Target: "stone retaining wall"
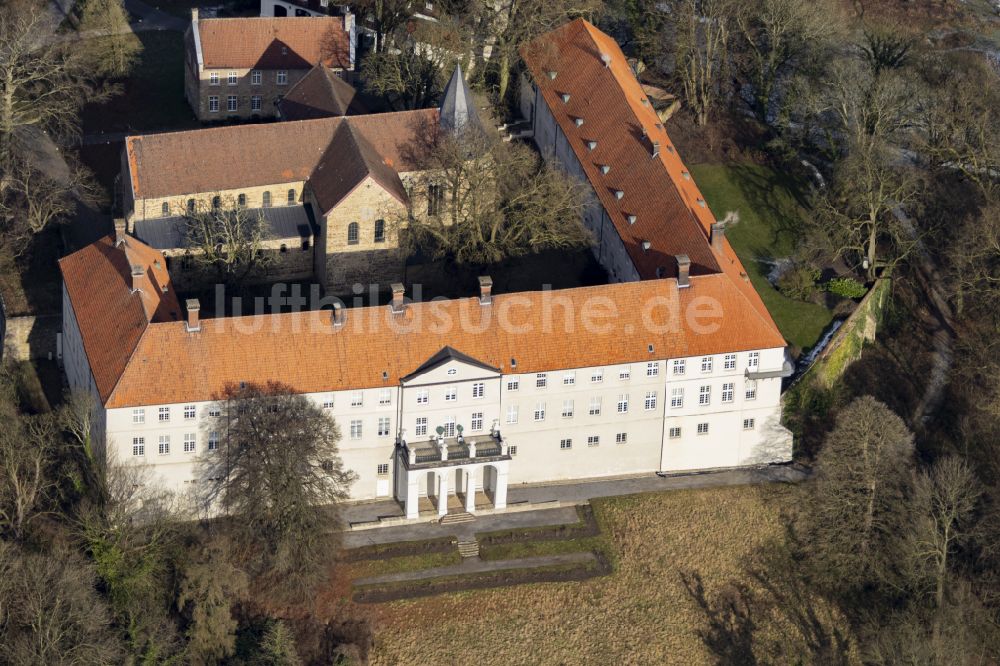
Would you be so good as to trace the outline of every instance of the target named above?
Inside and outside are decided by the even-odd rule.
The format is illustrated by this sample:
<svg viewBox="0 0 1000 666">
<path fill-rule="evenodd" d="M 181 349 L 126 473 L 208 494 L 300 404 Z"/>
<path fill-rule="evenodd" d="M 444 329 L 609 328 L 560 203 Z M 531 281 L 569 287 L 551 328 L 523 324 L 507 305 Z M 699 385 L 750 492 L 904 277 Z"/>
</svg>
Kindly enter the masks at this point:
<svg viewBox="0 0 1000 666">
<path fill-rule="evenodd" d="M 62 318 L 58 315 L 42 315 L 40 316 L 31 316 L 13 317 L 6 319 L 6 327 L 3 331 L 3 343 L 0 358 L 5 361 L 23 361 L 38 358 L 48 358 L 50 353 L 54 359 L 57 352 L 56 345 L 57 335 L 60 331 Z"/>
</svg>

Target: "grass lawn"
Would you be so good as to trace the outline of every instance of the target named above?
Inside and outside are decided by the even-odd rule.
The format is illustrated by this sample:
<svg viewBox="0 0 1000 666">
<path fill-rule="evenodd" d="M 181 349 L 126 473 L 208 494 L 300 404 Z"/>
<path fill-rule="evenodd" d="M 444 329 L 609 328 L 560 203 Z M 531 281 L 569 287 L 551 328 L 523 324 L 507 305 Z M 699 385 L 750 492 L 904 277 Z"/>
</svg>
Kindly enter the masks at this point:
<svg viewBox="0 0 1000 666">
<path fill-rule="evenodd" d="M 101 104 L 86 105 L 82 112 L 83 133 L 88 136 L 105 132 L 124 132 L 191 128 L 199 126 L 184 96 L 184 54 L 182 33 L 169 31 L 139 33 L 136 37 L 141 40 L 143 48 L 139 62 L 129 77 L 118 82 L 123 88 L 122 93 Z"/>
<path fill-rule="evenodd" d="M 766 277 L 770 269 L 769 261 L 791 255 L 794 249 L 795 231 L 799 221 L 806 212 L 797 198 L 794 184 L 777 172 L 762 166 L 741 164 L 737 165 L 701 164 L 691 166 L 692 174 L 716 216 L 720 218 L 728 211 L 735 210 L 740 214 L 740 223 L 727 230 L 727 234 L 757 290 L 785 338 L 800 349 L 807 349 L 814 345 L 832 318 L 830 311 L 823 306 L 787 298 L 772 287 Z"/>
<path fill-rule="evenodd" d="M 327 611 L 344 610 L 349 616 L 370 618 L 375 634 L 371 664 L 453 663 L 496 664 L 708 664 L 720 662 L 699 635 L 709 624 L 696 596 L 685 587 L 684 574 L 698 573 L 707 599 L 716 600 L 737 578 L 754 588 L 744 573 L 759 547 L 782 530 L 779 509 L 794 501 L 798 488 L 785 486 L 742 486 L 638 495 L 594 501 L 594 510 L 616 566 L 611 575 L 576 583 L 548 583 L 445 594 L 420 599 L 350 607 L 341 599 L 347 588 L 329 590 L 317 600 Z M 788 645 L 803 642 L 802 634 L 778 612 L 754 606 L 754 618 L 761 643 Z M 827 611 L 818 603 L 810 607 L 820 625 L 828 619 Z"/>
</svg>

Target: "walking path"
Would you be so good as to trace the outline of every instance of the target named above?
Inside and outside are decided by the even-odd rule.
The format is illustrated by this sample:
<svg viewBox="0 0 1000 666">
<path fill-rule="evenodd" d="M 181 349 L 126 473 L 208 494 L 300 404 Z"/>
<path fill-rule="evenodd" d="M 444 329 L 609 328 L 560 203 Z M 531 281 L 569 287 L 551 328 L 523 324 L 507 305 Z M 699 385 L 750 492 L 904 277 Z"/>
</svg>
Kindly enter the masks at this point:
<svg viewBox="0 0 1000 666">
<path fill-rule="evenodd" d="M 514 486 L 508 489 L 508 508 L 529 504 L 542 505 L 536 510 L 480 515 L 471 523 L 440 525 L 435 518 L 429 517 L 407 524 L 348 530 L 343 535 L 344 546 L 348 548 L 371 544 L 427 539 L 445 536 L 466 537 L 478 532 L 577 522 L 577 516 L 573 505 L 584 503 L 594 498 L 683 489 L 766 483 L 792 483 L 804 480 L 809 475 L 796 465 L 784 465 L 747 469 L 728 470 L 661 477 L 654 474 L 635 477 L 555 484 Z M 386 518 L 402 518 L 402 508 L 393 500 L 351 505 L 343 508 L 343 518 L 349 524 L 365 523 Z M 544 503 L 558 503 L 558 507 L 546 508 Z"/>
<path fill-rule="evenodd" d="M 495 561 L 483 561 L 476 558 L 470 558 L 459 564 L 416 571 L 395 573 L 358 579 L 352 582 L 356 586 L 391 583 L 494 571 L 524 569 L 565 564 L 588 563 L 597 560 L 590 551 L 564 554 Z"/>
</svg>

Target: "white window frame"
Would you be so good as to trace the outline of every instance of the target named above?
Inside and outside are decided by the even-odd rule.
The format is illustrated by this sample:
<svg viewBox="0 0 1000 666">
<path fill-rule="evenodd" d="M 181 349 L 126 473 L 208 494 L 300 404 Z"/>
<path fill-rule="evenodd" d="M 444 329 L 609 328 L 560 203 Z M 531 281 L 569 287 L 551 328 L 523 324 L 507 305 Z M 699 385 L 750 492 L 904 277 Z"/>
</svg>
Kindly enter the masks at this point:
<svg viewBox="0 0 1000 666">
<path fill-rule="evenodd" d="M 758 351 L 748 352 L 747 368 L 759 368 L 759 363 L 760 354 Z"/>
<path fill-rule="evenodd" d="M 713 356 L 705 356 L 701 358 L 701 373 L 711 373 L 713 370 Z"/>
<path fill-rule="evenodd" d="M 711 385 L 703 385 L 699 387 L 699 406 L 706 406 L 710 405 L 711 397 Z"/>
<path fill-rule="evenodd" d="M 220 438 L 218 431 L 210 431 L 209 434 L 207 444 L 207 451 L 214 451 L 218 449 Z"/>
<path fill-rule="evenodd" d="M 422 437 L 427 435 L 427 424 L 428 420 L 427 417 L 417 417 L 415 421 L 415 425 L 414 434 L 415 437 Z"/>
<path fill-rule="evenodd" d="M 588 447 L 595 447 L 599 446 L 600 442 L 600 435 L 591 435 L 587 437 L 587 441 Z"/>
<path fill-rule="evenodd" d="M 654 362 L 647 362 L 646 373 L 646 377 L 651 377 L 658 376 L 659 372 L 659 367 L 658 362 L 652 361 Z"/>
<path fill-rule="evenodd" d="M 627 432 L 617 432 L 615 438 L 616 436 L 616 444 L 623 444 L 627 443 Z"/>
<path fill-rule="evenodd" d="M 208 407 L 208 416 L 211 417 L 216 418 L 221 416 L 221 408 L 217 405 Z"/>
<path fill-rule="evenodd" d="M 686 371 L 686 359 L 676 359 L 672 361 L 672 375 L 678 376 L 685 375 Z"/>
<path fill-rule="evenodd" d="M 547 388 L 547 373 L 536 373 L 536 388 Z"/>
<path fill-rule="evenodd" d="M 170 423 L 170 407 L 158 407 L 158 422 L 163 423 Z"/>
<path fill-rule="evenodd" d="M 475 399 L 479 399 L 484 398 L 485 394 L 485 382 L 475 382 L 472 386 L 472 397 Z"/>
<path fill-rule="evenodd" d="M 709 425 L 707 422 L 697 423 L 697 435 L 705 435 L 709 434 Z"/>
<path fill-rule="evenodd" d="M 215 113 L 219 112 L 220 107 L 219 102 L 219 97 L 214 95 L 208 97 L 209 113 Z"/>
<path fill-rule="evenodd" d="M 251 70 L 251 85 L 262 85 L 262 70 Z"/>
<path fill-rule="evenodd" d="M 182 449 L 184 453 L 194 453 L 197 449 L 197 435 L 194 433 L 186 433 L 183 437 L 183 445 Z"/>
<path fill-rule="evenodd" d="M 350 421 L 350 439 L 355 440 L 361 439 L 363 435 L 363 421 L 359 419 L 355 419 Z"/>
<path fill-rule="evenodd" d="M 562 418 L 573 418 L 575 409 L 574 406 L 574 400 L 564 400 L 561 414 Z"/>
<path fill-rule="evenodd" d="M 197 414 L 196 406 L 192 404 L 190 405 L 185 405 L 183 408 L 183 420 L 192 420 L 196 418 Z"/>
<path fill-rule="evenodd" d="M 145 408 L 136 408 L 132 410 L 132 424 L 145 424 Z"/>
<path fill-rule="evenodd" d="M 323 410 L 329 410 L 334 409 L 335 401 L 332 396 L 323 400 L 322 405 Z"/>
<path fill-rule="evenodd" d="M 287 85 L 288 78 L 288 74 L 287 70 L 278 70 L 276 73 L 276 85 Z"/>
<path fill-rule="evenodd" d="M 603 368 L 599 368 L 592 371 L 590 379 L 591 383 L 602 383 L 604 374 L 603 372 Z"/>
<path fill-rule="evenodd" d="M 560 450 L 572 450 L 572 438 L 565 438 L 560 440 Z"/>
<path fill-rule="evenodd" d="M 475 432 L 479 432 L 483 430 L 484 418 L 483 412 L 472 412 L 470 419 L 470 431 Z"/>
<path fill-rule="evenodd" d="M 238 73 L 235 71 L 229 71 L 227 77 L 227 85 L 232 86 L 236 86 L 238 83 Z"/>
<path fill-rule="evenodd" d="M 745 385 L 745 400 L 755 400 L 757 396 L 757 389 L 758 387 L 757 380 L 746 380 Z"/>
<path fill-rule="evenodd" d="M 262 110 L 262 97 L 259 95 L 253 95 L 250 99 L 251 103 L 250 108 L 251 111 L 258 111 Z"/>
<path fill-rule="evenodd" d="M 444 398 L 445 402 L 450 402 L 457 401 L 458 391 L 457 386 L 448 386 L 445 390 Z"/>
<path fill-rule="evenodd" d="M 534 421 L 540 422 L 545 420 L 546 410 L 546 403 L 541 402 L 536 404 L 534 411 Z"/>
<path fill-rule="evenodd" d="M 353 408 L 359 408 L 363 407 L 364 401 L 364 391 L 353 391 L 351 397 L 351 401 L 350 406 Z"/>
<path fill-rule="evenodd" d="M 455 437 L 456 427 L 456 418 L 453 416 L 446 417 L 443 425 L 444 431 L 443 436 L 448 438 Z"/>
<path fill-rule="evenodd" d="M 145 437 L 133 437 L 132 454 L 134 457 L 138 457 L 145 456 Z"/>
<path fill-rule="evenodd" d="M 616 409 L 618 414 L 624 414 L 628 413 L 629 405 L 629 394 L 620 394 L 618 397 Z"/>
<path fill-rule="evenodd" d="M 684 404 L 684 388 L 673 388 L 671 391 L 671 401 L 670 405 L 672 409 L 683 408 Z"/>
<path fill-rule="evenodd" d="M 380 389 L 379 395 L 379 399 L 378 404 L 381 406 L 387 406 L 391 405 L 392 397 L 392 390 L 388 388 Z"/>
<path fill-rule="evenodd" d="M 387 476 L 389 473 L 389 463 L 378 463 L 376 471 L 377 476 Z"/>
<path fill-rule="evenodd" d="M 160 435 L 158 439 L 158 455 L 170 455 L 170 435 Z"/>
<path fill-rule="evenodd" d="M 238 96 L 234 95 L 228 95 L 227 98 L 227 112 L 231 113 L 238 111 Z"/>
<path fill-rule="evenodd" d="M 519 377 L 508 377 L 506 386 L 508 391 L 519 391 Z"/>
<path fill-rule="evenodd" d="M 676 439 L 681 437 L 682 433 L 681 427 L 677 426 L 671 426 L 668 431 L 668 438 L 672 439 Z"/>
<path fill-rule="evenodd" d="M 391 421 L 390 417 L 378 417 L 377 422 L 377 437 L 388 437 L 391 433 Z"/>
<path fill-rule="evenodd" d="M 512 457 L 517 455 L 517 446 L 515 445 L 512 445 L 508 446 L 508 455 L 512 456 Z"/>
<path fill-rule="evenodd" d="M 597 416 L 601 415 L 602 409 L 602 399 L 599 397 L 591 398 L 588 411 L 590 416 Z"/>
<path fill-rule="evenodd" d="M 722 385 L 721 398 L 721 402 L 725 404 L 734 402 L 735 390 L 735 382 L 727 382 Z"/>
<path fill-rule="evenodd" d="M 562 382 L 564 386 L 570 386 L 575 385 L 576 373 L 574 372 L 568 372 L 563 375 Z"/>
<path fill-rule="evenodd" d="M 630 380 L 631 374 L 631 370 L 630 366 L 624 366 L 619 369 L 619 381 L 626 381 Z"/>
<path fill-rule="evenodd" d="M 429 404 L 429 389 L 418 389 L 416 396 L 416 404 Z"/>
<path fill-rule="evenodd" d="M 724 371 L 730 371 L 735 370 L 737 365 L 737 355 L 734 353 L 730 354 L 726 354 L 724 357 Z"/>
<path fill-rule="evenodd" d="M 516 424 L 518 421 L 518 405 L 508 405 L 507 409 L 506 420 L 507 424 Z"/>
<path fill-rule="evenodd" d="M 655 410 L 657 406 L 658 396 L 658 391 L 647 391 L 645 395 L 644 404 L 644 409 L 647 411 Z"/>
<path fill-rule="evenodd" d="M 743 421 L 743 430 L 755 430 L 755 418 L 745 418 Z"/>
<path fill-rule="evenodd" d="M 218 72 L 209 72 L 209 85 L 216 86 L 220 85 L 220 77 Z"/>
</svg>

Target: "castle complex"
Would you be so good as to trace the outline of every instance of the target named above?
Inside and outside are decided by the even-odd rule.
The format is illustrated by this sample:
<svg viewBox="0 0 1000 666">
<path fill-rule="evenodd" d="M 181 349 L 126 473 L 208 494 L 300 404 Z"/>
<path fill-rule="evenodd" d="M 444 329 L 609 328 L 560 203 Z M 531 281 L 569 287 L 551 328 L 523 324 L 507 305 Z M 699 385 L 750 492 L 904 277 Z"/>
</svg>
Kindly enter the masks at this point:
<svg viewBox="0 0 1000 666">
<path fill-rule="evenodd" d="M 218 455 L 224 427 L 218 400 L 227 385 L 275 380 L 310 398 L 340 424 L 342 461 L 358 476 L 351 489 L 352 500 L 398 499 L 407 518 L 417 518 L 423 497 L 443 516 L 453 494 L 473 513 L 483 495 L 493 509 L 504 509 L 509 485 L 767 464 L 791 459 L 791 435 L 781 424 L 780 383 L 789 373 L 784 341 L 616 43 L 582 19 L 557 29 L 522 50 L 528 72 L 521 82 L 520 107 L 540 153 L 591 186 L 583 220 L 594 236 L 593 252 L 610 277 L 610 284 L 564 290 L 497 294 L 485 275 L 471 297 L 418 304 L 405 299 L 399 229 L 385 221 L 434 213 L 436 192 L 417 192 L 415 144 L 429 129 L 461 127 L 475 111 L 460 73 L 452 78 L 440 109 L 330 117 L 129 137 L 122 157 L 126 228 L 61 260 L 64 281 L 62 355 L 70 387 L 90 391 L 100 404 L 94 423 L 98 451 L 119 463 L 147 465 L 158 481 L 178 493 L 197 489 L 204 458 Z M 198 301 L 177 298 L 196 279 L 186 273 L 181 222 L 190 211 L 218 208 L 228 201 L 261 213 L 271 230 L 268 248 L 276 257 L 265 281 L 312 280 L 336 295 L 358 282 L 396 282 L 388 305 L 202 319 Z"/>
</svg>

